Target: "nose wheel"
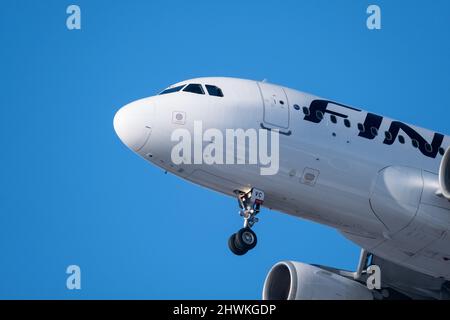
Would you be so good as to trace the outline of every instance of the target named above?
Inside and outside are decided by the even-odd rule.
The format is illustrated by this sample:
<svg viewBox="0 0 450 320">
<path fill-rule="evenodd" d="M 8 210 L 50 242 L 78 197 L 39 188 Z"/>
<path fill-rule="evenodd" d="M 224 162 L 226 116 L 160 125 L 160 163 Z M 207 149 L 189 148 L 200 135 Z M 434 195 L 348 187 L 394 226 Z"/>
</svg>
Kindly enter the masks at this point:
<svg viewBox="0 0 450 320">
<path fill-rule="evenodd" d="M 229 247 L 232 252 L 237 255 L 243 255 L 256 246 L 257 242 L 257 237 L 255 233 L 249 227 L 240 229 L 237 233 L 232 234 L 229 239 L 228 242 Z"/>
<path fill-rule="evenodd" d="M 229 248 L 235 255 L 243 255 L 256 246 L 257 242 L 257 237 L 254 231 L 251 229 L 258 220 L 256 216 L 260 211 L 260 207 L 264 200 L 264 193 L 260 190 L 253 188 L 250 192 L 246 193 L 239 191 L 235 191 L 240 208 L 240 214 L 244 219 L 244 227 L 237 232 L 231 235 L 228 241 Z"/>
</svg>

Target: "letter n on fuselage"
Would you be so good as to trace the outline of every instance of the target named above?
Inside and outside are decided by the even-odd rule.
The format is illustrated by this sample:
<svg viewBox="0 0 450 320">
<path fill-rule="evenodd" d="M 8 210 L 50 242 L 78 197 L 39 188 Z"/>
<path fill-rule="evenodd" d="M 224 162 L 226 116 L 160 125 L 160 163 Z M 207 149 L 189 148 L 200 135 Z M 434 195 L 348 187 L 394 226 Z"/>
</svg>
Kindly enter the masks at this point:
<svg viewBox="0 0 450 320">
<path fill-rule="evenodd" d="M 391 139 L 385 139 L 383 143 L 387 145 L 391 145 L 395 142 L 400 130 L 401 130 L 413 140 L 416 140 L 418 143 L 418 147 L 422 154 L 428 157 L 432 158 L 436 158 L 438 152 L 442 144 L 444 138 L 443 134 L 435 133 L 431 144 L 430 144 L 417 132 L 409 126 L 401 122 L 393 121 L 390 126 L 389 130 L 388 130 L 392 137 Z"/>
</svg>

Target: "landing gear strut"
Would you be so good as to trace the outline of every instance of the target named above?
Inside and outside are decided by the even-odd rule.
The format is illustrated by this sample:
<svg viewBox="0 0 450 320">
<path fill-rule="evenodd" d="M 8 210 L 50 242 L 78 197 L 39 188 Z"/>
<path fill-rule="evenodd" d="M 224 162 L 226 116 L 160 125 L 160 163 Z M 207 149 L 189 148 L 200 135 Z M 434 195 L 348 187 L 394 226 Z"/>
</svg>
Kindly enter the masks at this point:
<svg viewBox="0 0 450 320">
<path fill-rule="evenodd" d="M 240 209 L 239 213 L 244 219 L 244 227 L 237 232 L 231 235 L 228 241 L 229 248 L 235 255 L 243 255 L 256 246 L 257 242 L 257 237 L 251 228 L 259 219 L 255 217 L 260 211 L 260 207 L 264 200 L 264 192 L 254 188 L 252 190 L 246 193 L 236 190 L 235 193 L 237 197 Z"/>
</svg>

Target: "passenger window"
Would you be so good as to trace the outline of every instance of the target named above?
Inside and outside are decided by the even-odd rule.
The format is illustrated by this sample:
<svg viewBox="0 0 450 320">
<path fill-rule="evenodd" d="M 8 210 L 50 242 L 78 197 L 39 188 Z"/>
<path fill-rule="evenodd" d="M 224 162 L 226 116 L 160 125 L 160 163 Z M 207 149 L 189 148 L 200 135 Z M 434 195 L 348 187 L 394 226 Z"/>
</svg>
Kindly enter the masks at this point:
<svg viewBox="0 0 450 320">
<path fill-rule="evenodd" d="M 319 120 L 323 120 L 324 114 L 322 111 L 318 110 L 316 112 L 316 116 Z"/>
<path fill-rule="evenodd" d="M 377 135 L 378 137 L 378 129 L 375 127 L 371 127 L 371 131 L 372 135 L 376 137 Z"/>
<path fill-rule="evenodd" d="M 360 132 L 365 132 L 365 128 L 363 124 L 362 123 L 358 123 L 358 128 Z"/>
<path fill-rule="evenodd" d="M 337 119 L 335 115 L 331 115 L 330 118 L 331 122 L 335 124 L 337 123 Z"/>
<path fill-rule="evenodd" d="M 163 95 L 166 94 L 180 91 L 185 85 L 183 84 L 184 85 L 176 86 L 177 87 L 168 88 L 164 90 L 160 93 L 159 94 L 159 95 Z"/>
<path fill-rule="evenodd" d="M 351 124 L 350 120 L 346 119 L 344 121 L 344 125 L 348 128 L 352 127 L 351 126 Z"/>
<path fill-rule="evenodd" d="M 204 91 L 201 85 L 199 84 L 188 84 L 183 90 L 184 92 L 188 92 L 198 94 L 204 94 Z"/>
<path fill-rule="evenodd" d="M 385 132 L 385 137 L 387 141 L 391 141 L 393 139 L 392 134 L 388 131 Z"/>
<path fill-rule="evenodd" d="M 305 107 L 303 107 L 303 113 L 307 116 L 311 115 L 310 114 L 310 112 L 309 108 Z"/>
<path fill-rule="evenodd" d="M 398 139 L 401 144 L 404 144 L 405 142 L 405 140 L 404 136 L 400 135 L 399 135 Z"/>
<path fill-rule="evenodd" d="M 431 144 L 427 143 L 426 142 L 425 147 L 426 151 L 431 153 L 432 151 L 433 153 L 433 148 Z"/>
<path fill-rule="evenodd" d="M 419 146 L 419 142 L 415 139 L 413 139 L 412 142 L 412 144 L 414 148 L 418 148 Z"/>
<path fill-rule="evenodd" d="M 440 149 L 439 147 L 439 153 L 442 155 L 446 154 L 445 153 L 445 149 L 441 147 Z"/>
<path fill-rule="evenodd" d="M 224 96 L 222 90 L 216 86 L 212 85 L 205 85 L 207 90 L 209 94 L 209 95 L 213 96 L 222 97 Z"/>
</svg>

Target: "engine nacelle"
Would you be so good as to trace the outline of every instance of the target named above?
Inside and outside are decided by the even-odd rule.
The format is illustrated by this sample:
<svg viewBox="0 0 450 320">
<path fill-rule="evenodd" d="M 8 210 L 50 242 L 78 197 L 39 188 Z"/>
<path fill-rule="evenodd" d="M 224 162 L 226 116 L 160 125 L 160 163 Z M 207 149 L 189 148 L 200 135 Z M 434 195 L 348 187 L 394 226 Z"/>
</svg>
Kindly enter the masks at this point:
<svg viewBox="0 0 450 320">
<path fill-rule="evenodd" d="M 266 277 L 263 290 L 263 299 L 266 300 L 373 300 L 373 296 L 370 290 L 365 286 L 356 281 L 344 277 L 312 265 L 291 261 L 283 261 L 274 265 Z"/>
<path fill-rule="evenodd" d="M 439 182 L 442 193 L 442 194 L 445 198 L 450 200 L 450 148 L 448 148 L 445 153 L 441 161 L 439 172 Z"/>
</svg>

